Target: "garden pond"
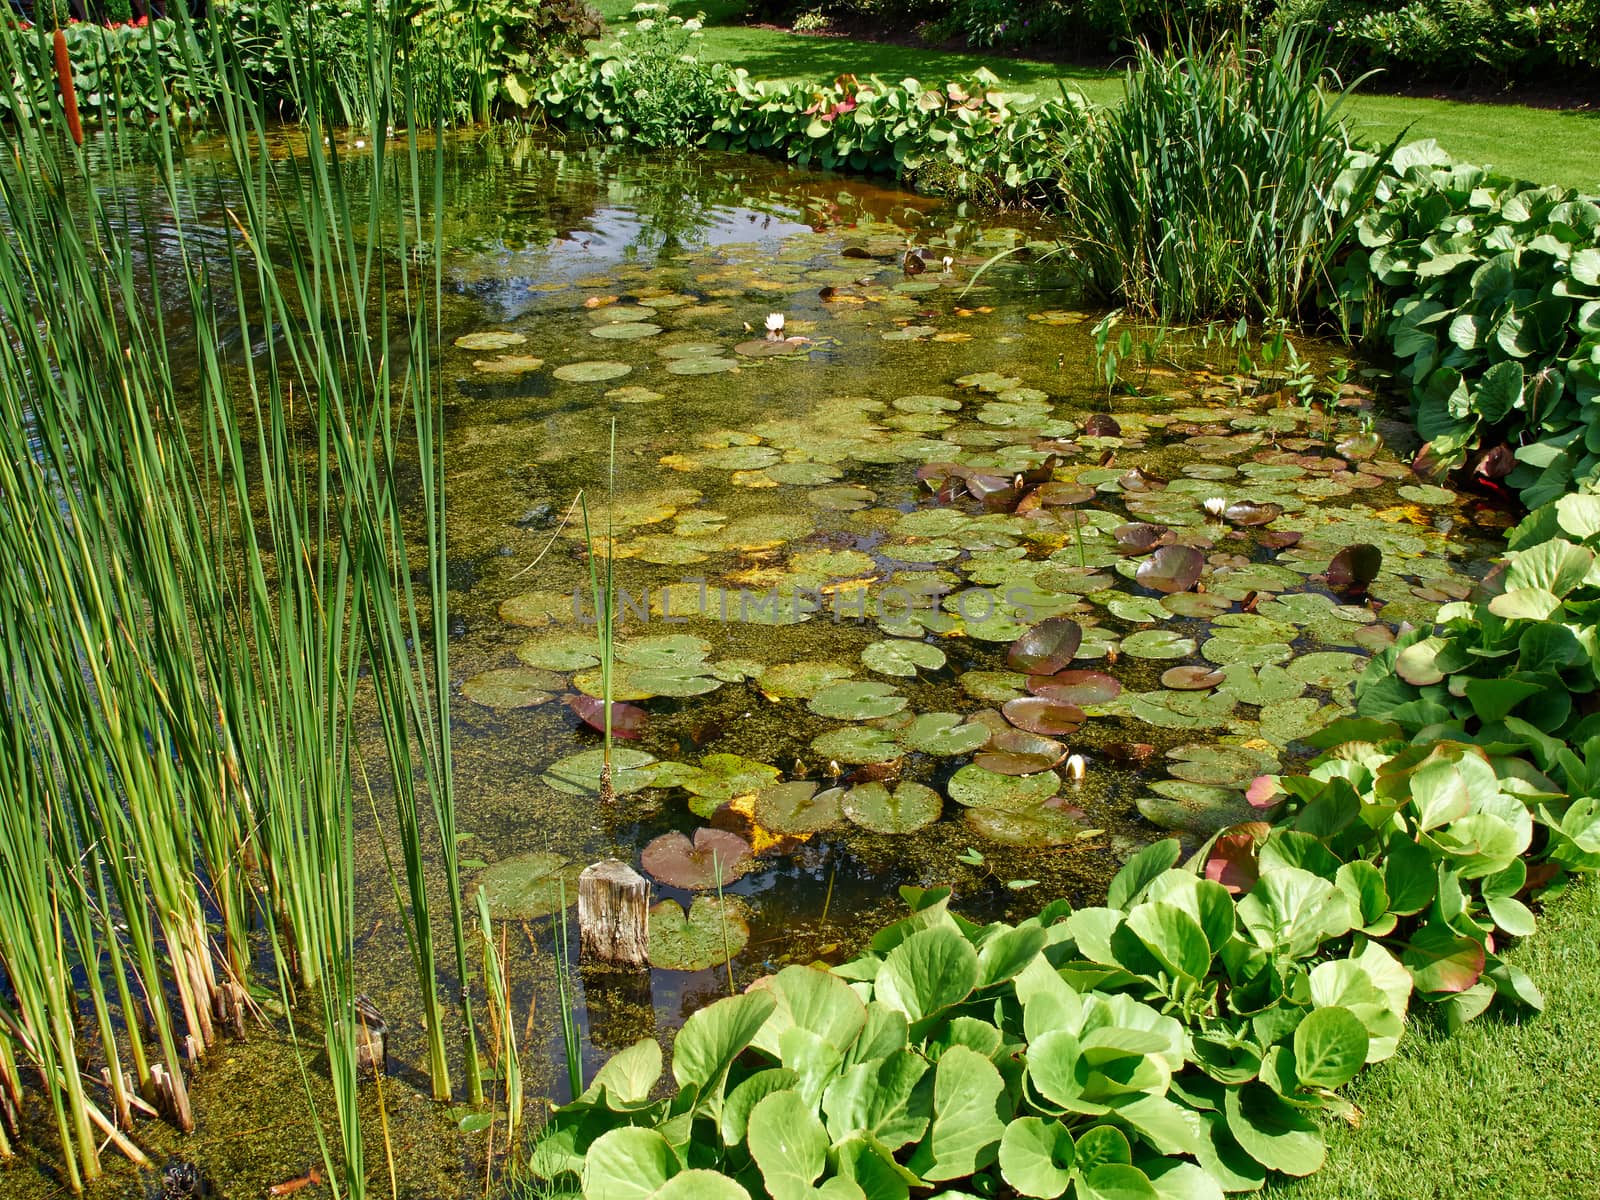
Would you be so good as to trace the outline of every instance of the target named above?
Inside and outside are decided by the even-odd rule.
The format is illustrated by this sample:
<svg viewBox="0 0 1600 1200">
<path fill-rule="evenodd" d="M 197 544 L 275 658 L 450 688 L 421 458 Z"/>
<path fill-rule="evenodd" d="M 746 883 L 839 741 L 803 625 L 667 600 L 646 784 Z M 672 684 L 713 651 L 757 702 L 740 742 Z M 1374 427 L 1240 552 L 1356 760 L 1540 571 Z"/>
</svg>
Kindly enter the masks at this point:
<svg viewBox="0 0 1600 1200">
<path fill-rule="evenodd" d="M 609 147 L 502 135 L 448 141 L 443 354 L 447 393 L 455 762 L 464 874 L 502 926 L 529 1092 L 565 1098 L 554 957 L 585 864 L 616 856 L 641 870 L 654 887 L 648 977 L 584 969 L 573 977 L 588 1069 L 643 1034 L 669 1035 L 697 1007 L 785 963 L 843 960 L 903 908 L 900 887 L 950 886 L 968 918 L 1019 918 L 1054 896 L 1093 904 L 1128 853 L 1175 830 L 1193 847 L 1219 828 L 1261 816 L 1246 796 L 1252 779 L 1304 761 L 1304 739 L 1346 710 L 1365 656 L 1473 587 L 1506 514 L 1414 474 L 1409 426 L 1385 407 L 1378 375 L 1305 338 L 1294 349 L 1230 329 L 1151 331 L 1086 308 L 1047 225 L 1023 215 L 980 214 L 896 188 L 735 156 L 660 157 Z M 483 1191 L 484 1147 L 425 1097 L 423 1038 L 379 820 L 356 830 L 361 918 L 357 979 L 390 1022 L 387 1129 L 402 1196 L 462 1196 Z M 251 1195 L 310 1166 L 317 1153 L 291 1048 L 278 1035 L 227 1046 L 195 1081 L 199 1133 L 160 1149 L 194 1158 L 226 1195 Z M 614 562 L 617 596 L 615 803 L 597 798 L 602 745 L 589 544 Z M 375 1133 L 368 1161 L 381 1177 L 385 1156 Z M 0 1194 L 35 1184 L 10 1171 Z"/>
</svg>

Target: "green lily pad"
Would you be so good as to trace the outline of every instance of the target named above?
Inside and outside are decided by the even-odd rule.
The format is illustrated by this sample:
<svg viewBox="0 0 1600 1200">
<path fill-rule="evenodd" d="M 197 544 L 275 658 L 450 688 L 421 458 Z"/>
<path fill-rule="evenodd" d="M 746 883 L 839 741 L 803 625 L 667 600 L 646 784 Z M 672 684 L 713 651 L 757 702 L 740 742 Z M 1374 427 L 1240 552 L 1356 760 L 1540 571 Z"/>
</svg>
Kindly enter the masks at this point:
<svg viewBox="0 0 1600 1200">
<path fill-rule="evenodd" d="M 1230 695 L 1241 703 L 1260 706 L 1274 705 L 1300 696 L 1307 686 L 1284 668 L 1273 665 L 1252 666 L 1236 663 L 1220 668 L 1225 681 L 1217 688 L 1218 695 Z"/>
<path fill-rule="evenodd" d="M 716 753 L 703 757 L 697 770 L 678 780 L 684 789 L 709 803 L 690 807 L 704 816 L 735 797 L 756 792 L 777 780 L 782 773 L 771 765 L 731 753 Z"/>
<path fill-rule="evenodd" d="M 1059 791 L 1061 780 L 1053 770 L 1026 776 L 1015 776 L 987 770 L 973 763 L 959 769 L 951 778 L 947 786 L 949 798 L 967 808 L 985 808 L 1006 811 L 1020 811 L 1034 807 L 1053 796 Z"/>
<path fill-rule="evenodd" d="M 812 741 L 811 746 L 816 753 L 832 761 L 857 765 L 893 761 L 906 751 L 899 741 L 881 729 L 869 726 L 853 726 L 839 729 L 820 735 Z"/>
<path fill-rule="evenodd" d="M 553 691 L 561 689 L 564 684 L 562 678 L 547 671 L 527 667 L 498 669 L 484 672 L 465 680 L 461 686 L 462 694 L 476 703 L 487 707 L 501 709 L 533 707 L 545 703 L 553 698 Z"/>
<path fill-rule="evenodd" d="M 484 331 L 458 337 L 454 344 L 459 348 L 476 351 L 504 349 L 525 343 L 527 339 L 525 335 L 507 331 Z"/>
<path fill-rule="evenodd" d="M 697 358 L 677 358 L 669 360 L 666 367 L 667 372 L 677 375 L 694 376 L 721 373 L 737 369 L 739 364 L 736 359 L 717 357 L 701 357 Z"/>
<path fill-rule="evenodd" d="M 728 831 L 702 827 L 696 831 L 693 841 L 680 831 L 663 834 L 647 844 L 641 854 L 641 863 L 645 871 L 663 884 L 688 890 L 705 890 L 731 883 L 749 870 L 753 864 L 751 847 L 744 839 Z"/>
<path fill-rule="evenodd" d="M 1178 781 L 1164 781 L 1151 787 L 1165 794 L 1140 798 L 1135 802 L 1141 814 L 1158 827 L 1205 837 L 1236 824 L 1260 819 L 1261 813 L 1249 805 L 1240 791 L 1226 788 Z"/>
<path fill-rule="evenodd" d="M 830 660 L 771 664 L 756 676 L 756 684 L 767 696 L 809 699 L 841 680 L 850 678 L 854 673 L 853 668 Z"/>
<path fill-rule="evenodd" d="M 890 684 L 867 682 L 844 682 L 833 684 L 817 692 L 808 703 L 808 708 L 819 716 L 848 720 L 864 720 L 886 716 L 899 711 L 906 706 L 906 699 Z"/>
<path fill-rule="evenodd" d="M 1237 703 L 1232 696 L 1219 696 L 1209 692 L 1176 692 L 1168 691 L 1126 695 L 1122 701 L 1130 715 L 1148 724 L 1171 729 L 1188 729 L 1209 728 L 1221 725 L 1233 711 Z"/>
<path fill-rule="evenodd" d="M 1028 676 L 1019 672 L 1003 671 L 971 670 L 961 674 L 960 682 L 964 690 L 976 699 L 992 703 L 1001 703 L 1021 696 L 1029 680 Z"/>
<path fill-rule="evenodd" d="M 864 665 L 873 670 L 888 675 L 907 677 L 916 675 L 918 668 L 937 669 L 945 664 L 947 655 L 938 647 L 921 642 L 899 639 L 889 639 L 871 643 L 862 651 L 861 658 Z"/>
<path fill-rule="evenodd" d="M 603 339 L 632 340 L 654 336 L 662 332 L 662 326 L 643 322 L 620 322 L 599 325 L 590 329 L 590 336 Z"/>
<path fill-rule="evenodd" d="M 626 364 L 612 361 L 583 361 L 556 368 L 552 373 L 554 377 L 567 382 L 582 383 L 602 382 L 620 377 L 630 373 L 632 368 Z"/>
<path fill-rule="evenodd" d="M 537 370 L 544 365 L 545 359 L 524 355 L 500 355 L 493 359 L 474 360 L 473 367 L 481 373 L 489 375 L 519 376 Z"/>
<path fill-rule="evenodd" d="M 1142 630 L 1126 635 L 1122 640 L 1122 652 L 1134 657 L 1159 660 L 1183 658 L 1193 654 L 1196 648 L 1196 641 L 1169 630 Z"/>
<path fill-rule="evenodd" d="M 581 670 L 598 665 L 599 661 L 594 638 L 578 634 L 553 634 L 528 639 L 518 646 L 516 652 L 518 658 L 530 666 L 550 671 L 564 672 Z"/>
<path fill-rule="evenodd" d="M 648 955 L 651 965 L 659 969 L 698 971 L 721 965 L 739 953 L 748 942 L 750 934 L 745 903 L 737 897 L 698 896 L 694 899 L 687 913 L 675 900 L 665 900 L 651 907 L 648 924 Z"/>
<path fill-rule="evenodd" d="M 1100 833 L 1087 827 L 1077 810 L 1056 808 L 1041 805 L 1016 811 L 971 808 L 965 814 L 966 823 L 983 838 L 1007 845 L 1030 847 L 1043 847 L 1068 845 Z"/>
<path fill-rule="evenodd" d="M 602 766 L 605 760 L 605 750 L 597 749 L 569 756 L 551 765 L 541 778 L 551 787 L 563 792 L 576 795 L 597 795 Z M 614 747 L 611 752 L 613 792 L 620 796 L 654 786 L 656 777 L 654 756 L 646 752 L 630 748 Z"/>
<path fill-rule="evenodd" d="M 722 681 L 707 673 L 709 669 L 703 662 L 691 668 L 647 668 L 619 662 L 613 666 L 612 699 L 635 701 L 659 696 L 683 698 L 709 693 L 722 686 Z M 601 670 L 593 669 L 574 675 L 573 685 L 584 694 L 599 698 L 604 695 Z"/>
<path fill-rule="evenodd" d="M 490 916 L 498 920 L 532 920 L 552 914 L 577 902 L 578 877 L 583 869 L 581 864 L 571 862 L 561 855 L 546 851 L 534 851 L 507 858 L 481 871 L 472 885 L 471 898 L 481 891 L 487 900 Z"/>
<path fill-rule="evenodd" d="M 917 715 L 898 732 L 898 743 L 907 749 L 941 757 L 956 756 L 973 752 L 986 744 L 992 732 L 982 724 L 966 723 L 960 714 L 937 712 Z"/>
<path fill-rule="evenodd" d="M 605 394 L 606 398 L 618 403 L 637 404 L 649 403 L 662 399 L 664 394 L 641 386 L 629 385 L 609 390 Z"/>
<path fill-rule="evenodd" d="M 698 672 L 703 669 L 703 661 L 713 648 L 712 643 L 696 636 L 682 634 L 657 636 L 618 643 L 615 654 L 616 660 L 629 665 L 643 668 Z"/>
<path fill-rule="evenodd" d="M 720 356 L 724 348 L 720 343 L 704 342 L 688 342 L 686 343 L 677 343 L 660 347 L 657 352 L 660 357 L 667 359 L 702 359 Z"/>
<path fill-rule="evenodd" d="M 1330 690 L 1353 682 L 1365 668 L 1368 660 L 1362 656 L 1343 652 L 1315 652 L 1298 657 L 1289 663 L 1286 669 L 1290 675 L 1311 687 Z"/>
<path fill-rule="evenodd" d="M 819 789 L 819 785 L 809 780 L 770 785 L 757 794 L 751 818 L 762 828 L 775 833 L 799 836 L 809 835 L 838 822 L 841 818 L 842 788 Z"/>
<path fill-rule="evenodd" d="M 1243 787 L 1262 774 L 1274 772 L 1279 765 L 1275 755 L 1245 748 L 1212 744 L 1191 744 L 1168 750 L 1167 756 L 1171 761 L 1168 769 L 1179 779 L 1202 785 Z"/>
<path fill-rule="evenodd" d="M 509 597 L 500 603 L 499 612 L 501 619 L 510 623 L 536 628 L 543 627 L 556 621 L 570 619 L 574 611 L 573 594 L 550 591 L 531 591 Z"/>
<path fill-rule="evenodd" d="M 1312 697 L 1303 697 L 1262 708 L 1260 716 L 1260 735 L 1278 746 L 1286 746 L 1310 736 L 1343 714 L 1335 705 L 1325 705 Z"/>
<path fill-rule="evenodd" d="M 939 818 L 942 806 L 941 798 L 935 790 L 918 783 L 906 781 L 895 786 L 892 791 L 884 783 L 870 782 L 850 789 L 843 797 L 842 808 L 844 816 L 854 823 L 874 832 L 886 834 L 906 834 L 930 824 Z"/>
</svg>

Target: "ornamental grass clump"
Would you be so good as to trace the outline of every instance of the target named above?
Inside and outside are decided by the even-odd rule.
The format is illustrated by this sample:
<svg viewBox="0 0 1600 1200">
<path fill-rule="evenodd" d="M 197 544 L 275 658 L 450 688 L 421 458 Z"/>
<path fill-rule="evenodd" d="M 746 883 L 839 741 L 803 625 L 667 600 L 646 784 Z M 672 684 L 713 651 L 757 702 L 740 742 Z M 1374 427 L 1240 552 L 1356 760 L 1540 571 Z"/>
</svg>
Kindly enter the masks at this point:
<svg viewBox="0 0 1600 1200">
<path fill-rule="evenodd" d="M 1351 141 L 1339 115 L 1349 89 L 1326 92 L 1323 54 L 1294 34 L 1281 39 L 1271 52 L 1250 48 L 1242 34 L 1205 50 L 1191 40 L 1181 52 L 1140 47 L 1126 79 L 1126 100 L 1112 110 L 1079 110 L 1057 185 L 1071 252 L 1080 260 L 1092 288 L 1137 310 L 1177 321 L 1223 316 L 1292 317 L 1313 298 L 1360 215 L 1370 203 L 1380 174 L 1375 163 L 1351 161 Z"/>
</svg>

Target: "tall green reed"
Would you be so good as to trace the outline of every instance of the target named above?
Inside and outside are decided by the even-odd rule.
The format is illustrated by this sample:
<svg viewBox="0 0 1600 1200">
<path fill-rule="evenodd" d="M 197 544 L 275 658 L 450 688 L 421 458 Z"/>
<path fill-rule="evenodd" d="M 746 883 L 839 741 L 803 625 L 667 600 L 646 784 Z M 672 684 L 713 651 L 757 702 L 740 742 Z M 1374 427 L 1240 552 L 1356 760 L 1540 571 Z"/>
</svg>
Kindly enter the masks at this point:
<svg viewBox="0 0 1600 1200">
<path fill-rule="evenodd" d="M 336 1189 L 360 1198 L 365 1190 L 355 1053 L 353 778 L 357 718 L 370 709 L 379 716 L 400 829 L 408 901 L 402 907 L 423 1002 L 435 1095 L 450 1095 L 417 774 L 433 813 L 449 899 L 469 1098 L 482 1095 L 470 1003 L 451 790 L 443 444 L 436 373 L 438 266 L 429 280 L 408 265 L 414 249 L 440 245 L 443 175 L 424 188 L 416 133 L 392 157 L 383 134 L 413 99 L 393 75 L 394 39 L 368 9 L 369 157 L 347 160 L 309 92 L 304 150 L 281 164 L 223 38 L 211 42 L 229 158 L 192 171 L 161 120 L 151 136 L 164 203 L 145 210 L 38 120 L 4 127 L 0 196 L 9 227 L 0 252 L 0 545 L 12 569 L 0 586 L 0 700 L 7 723 L 0 764 L 15 796 L 0 821 L 10 871 L 0 887 L 0 1057 L 41 1073 L 73 1188 L 97 1176 L 102 1135 L 139 1154 L 106 1116 L 77 1066 L 92 1053 L 105 1062 L 113 1113 L 126 1118 L 136 1092 L 191 1125 L 185 1070 L 216 1038 L 215 1018 L 238 1014 L 257 921 L 265 922 L 286 1007 L 309 991 L 318 999 L 342 1145 Z M 413 467 L 424 481 L 419 505 L 401 496 L 396 477 Z M 13 66 L 32 49 L 8 26 L 0 50 Z M 415 563 L 405 536 L 419 509 L 425 549 Z M 222 228 L 201 228 L 201 198 L 227 217 Z M 172 323 L 157 302 L 177 282 L 182 298 Z M 97 1035 L 87 1044 L 74 1019 L 86 1003 Z M 414 567 L 429 580 L 426 598 L 413 592 Z"/>
<path fill-rule="evenodd" d="M 1056 196 L 1069 228 L 1066 247 L 1081 261 L 1092 287 L 1135 310 L 1176 322 L 1221 315 L 1292 318 L 1312 299 L 1376 188 L 1383 154 L 1368 160 L 1352 160 L 1352 143 L 1340 116 L 1351 89 L 1324 91 L 1333 80 L 1322 50 L 1297 31 L 1283 36 L 1269 52 L 1252 47 L 1244 31 L 1206 45 L 1191 34 L 1178 48 L 1157 52 L 1140 43 L 1127 73 L 1123 103 L 1107 110 L 1077 109 Z"/>
</svg>

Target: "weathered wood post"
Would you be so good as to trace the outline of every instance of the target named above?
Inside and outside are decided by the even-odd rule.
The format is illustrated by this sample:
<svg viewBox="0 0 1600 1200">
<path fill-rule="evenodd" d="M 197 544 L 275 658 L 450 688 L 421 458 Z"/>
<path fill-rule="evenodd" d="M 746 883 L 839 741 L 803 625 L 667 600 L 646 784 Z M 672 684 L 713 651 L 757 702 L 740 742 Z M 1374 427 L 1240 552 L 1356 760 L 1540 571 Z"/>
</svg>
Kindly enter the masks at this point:
<svg viewBox="0 0 1600 1200">
<path fill-rule="evenodd" d="M 648 914 L 649 886 L 646 880 L 628 864 L 616 859 L 606 859 L 589 866 L 580 874 L 578 902 L 581 956 L 587 960 L 632 969 L 648 969 Z"/>
</svg>

